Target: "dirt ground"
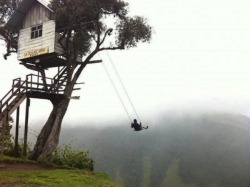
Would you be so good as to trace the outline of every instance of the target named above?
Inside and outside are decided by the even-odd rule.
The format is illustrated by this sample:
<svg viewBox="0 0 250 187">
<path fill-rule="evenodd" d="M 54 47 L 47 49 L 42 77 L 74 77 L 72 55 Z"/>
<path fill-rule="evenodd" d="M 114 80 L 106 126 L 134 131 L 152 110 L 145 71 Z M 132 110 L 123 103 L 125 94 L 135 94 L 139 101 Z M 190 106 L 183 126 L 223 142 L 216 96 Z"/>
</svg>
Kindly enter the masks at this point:
<svg viewBox="0 0 250 187">
<path fill-rule="evenodd" d="M 5 163 L 1 162 L 0 165 L 0 172 L 11 171 L 28 171 L 45 170 L 49 170 L 54 169 L 54 167 L 50 165 L 42 164 L 25 163 Z"/>
<path fill-rule="evenodd" d="M 14 184 L 10 183 L 7 181 L 0 181 L 0 186 L 3 187 L 18 187 Z"/>
<path fill-rule="evenodd" d="M 0 174 L 1 176 L 1 172 L 21 171 L 30 171 L 47 170 L 51 170 L 56 168 L 50 165 L 44 164 L 26 163 L 8 163 L 0 162 Z M 5 180 L 1 180 L 0 183 L 0 187 L 17 187 L 17 185 L 13 184 L 10 182 Z"/>
</svg>

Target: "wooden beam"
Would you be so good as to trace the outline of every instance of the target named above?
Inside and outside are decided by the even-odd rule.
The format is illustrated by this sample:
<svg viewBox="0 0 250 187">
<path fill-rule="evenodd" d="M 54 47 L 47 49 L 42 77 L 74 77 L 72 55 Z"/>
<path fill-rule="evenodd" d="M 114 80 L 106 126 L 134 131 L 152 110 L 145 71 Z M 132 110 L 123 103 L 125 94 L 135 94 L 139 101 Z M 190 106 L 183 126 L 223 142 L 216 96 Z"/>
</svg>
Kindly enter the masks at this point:
<svg viewBox="0 0 250 187">
<path fill-rule="evenodd" d="M 24 143 L 23 152 L 23 156 L 26 157 L 27 155 L 27 144 L 28 132 L 28 128 L 29 112 L 30 102 L 30 98 L 27 98 L 26 103 L 26 110 L 25 121 L 24 136 Z"/>
<path fill-rule="evenodd" d="M 80 98 L 80 96 L 72 96 L 67 98 L 72 99 L 79 100 Z"/>
<path fill-rule="evenodd" d="M 8 115 L 11 115 L 20 105 L 24 100 L 26 97 L 25 93 L 20 99 L 19 97 L 19 99 L 11 109 L 9 110 Z"/>
<path fill-rule="evenodd" d="M 20 107 L 17 108 L 16 117 L 16 122 L 15 137 L 15 156 L 18 157 L 19 155 L 18 139 L 19 137 L 19 121 Z"/>
<path fill-rule="evenodd" d="M 89 61 L 87 64 L 102 63 L 102 60 L 92 60 L 94 61 Z"/>
<path fill-rule="evenodd" d="M 50 100 L 54 99 L 58 100 L 56 99 L 61 99 L 65 97 L 65 95 L 63 94 L 59 94 L 49 93 L 36 91 L 33 91 L 26 93 L 27 97 L 31 98 L 46 99 Z"/>
<path fill-rule="evenodd" d="M 81 82 L 83 83 L 74 83 L 77 84 L 85 84 L 85 82 Z"/>
<path fill-rule="evenodd" d="M 81 90 L 81 88 L 75 88 L 72 90 L 76 91 L 77 90 Z"/>
<path fill-rule="evenodd" d="M 90 61 L 86 64 L 93 64 L 98 63 L 102 63 L 102 60 L 92 60 L 94 61 Z M 84 62 L 77 62 L 78 65 L 84 64 Z"/>
</svg>

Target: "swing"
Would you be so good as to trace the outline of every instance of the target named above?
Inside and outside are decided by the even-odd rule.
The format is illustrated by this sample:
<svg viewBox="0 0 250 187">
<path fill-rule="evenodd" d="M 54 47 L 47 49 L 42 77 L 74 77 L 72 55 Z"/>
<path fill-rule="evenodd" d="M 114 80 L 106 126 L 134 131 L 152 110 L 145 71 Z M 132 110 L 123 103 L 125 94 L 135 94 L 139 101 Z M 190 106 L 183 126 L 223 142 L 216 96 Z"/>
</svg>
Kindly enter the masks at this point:
<svg viewBox="0 0 250 187">
<path fill-rule="evenodd" d="M 104 62 L 102 63 L 107 75 L 108 76 L 111 83 L 122 105 L 128 117 L 131 122 L 131 128 L 134 128 L 134 131 L 140 131 L 144 129 L 148 129 L 148 126 L 144 127 L 141 125 L 141 121 L 137 112 L 130 98 L 122 80 L 121 79 L 118 73 L 117 69 L 114 64 L 110 56 L 106 50 L 106 53 L 114 71 L 116 76 L 117 77 L 128 100 L 137 118 L 132 121 L 132 118 L 131 118 L 127 109 L 122 99 L 114 82 L 112 79 L 110 74 L 107 68 L 104 63 Z M 139 124 L 137 121 L 138 118 Z"/>
<path fill-rule="evenodd" d="M 134 128 L 134 131 L 140 131 L 144 129 L 148 129 L 148 126 L 144 127 L 143 127 L 141 123 L 139 124 L 135 118 L 133 123 L 131 123 L 131 128 Z"/>
</svg>

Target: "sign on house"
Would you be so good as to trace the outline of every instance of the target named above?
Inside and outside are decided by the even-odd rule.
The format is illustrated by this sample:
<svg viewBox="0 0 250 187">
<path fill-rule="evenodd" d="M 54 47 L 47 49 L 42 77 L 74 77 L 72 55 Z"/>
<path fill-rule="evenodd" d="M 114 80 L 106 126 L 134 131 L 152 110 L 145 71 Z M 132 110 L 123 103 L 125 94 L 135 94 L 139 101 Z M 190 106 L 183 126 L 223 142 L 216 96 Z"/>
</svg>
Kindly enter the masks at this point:
<svg viewBox="0 0 250 187">
<path fill-rule="evenodd" d="M 24 53 L 24 58 L 27 58 L 40 55 L 49 53 L 49 47 L 44 47 L 46 48 L 42 48 L 34 50 L 29 51 Z"/>
</svg>

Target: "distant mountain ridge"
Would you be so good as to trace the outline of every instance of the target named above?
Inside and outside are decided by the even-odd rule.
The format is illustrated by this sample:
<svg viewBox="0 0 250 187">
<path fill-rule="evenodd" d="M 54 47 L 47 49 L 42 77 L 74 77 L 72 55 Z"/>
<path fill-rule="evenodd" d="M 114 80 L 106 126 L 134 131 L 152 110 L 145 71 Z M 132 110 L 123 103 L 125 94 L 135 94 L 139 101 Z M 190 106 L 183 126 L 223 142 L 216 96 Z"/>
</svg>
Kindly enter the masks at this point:
<svg viewBox="0 0 250 187">
<path fill-rule="evenodd" d="M 81 148 L 88 149 L 96 163 L 96 170 L 107 172 L 114 179 L 125 184 L 130 187 L 201 187 L 250 187 L 250 118 L 241 115 L 216 113 L 206 113 L 208 114 L 192 115 L 189 114 L 176 116 L 165 115 L 146 131 L 138 132 L 133 132 L 129 125 L 125 129 L 124 125 L 119 125 L 105 128 L 79 127 L 72 129 L 67 129 L 66 127 L 62 130 L 61 143 L 70 142 L 74 136 L 73 145 L 77 148 Z"/>
</svg>

